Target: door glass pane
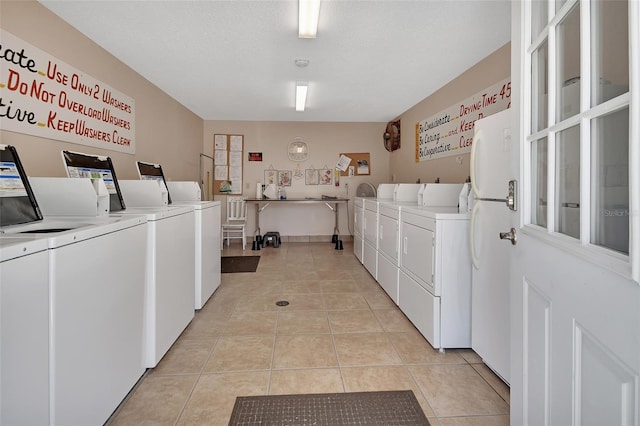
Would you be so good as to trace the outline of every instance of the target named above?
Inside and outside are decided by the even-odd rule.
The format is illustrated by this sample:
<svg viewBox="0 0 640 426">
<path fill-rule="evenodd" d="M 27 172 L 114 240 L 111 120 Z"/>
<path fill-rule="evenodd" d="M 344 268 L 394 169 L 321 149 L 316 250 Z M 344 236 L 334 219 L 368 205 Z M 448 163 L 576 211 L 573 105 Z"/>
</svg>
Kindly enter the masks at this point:
<svg viewBox="0 0 640 426">
<path fill-rule="evenodd" d="M 629 62 L 628 57 L 629 53 L 628 36 L 628 2 L 619 0 L 611 1 L 599 1 L 592 1 L 593 30 L 591 31 L 592 53 L 594 73 L 594 95 L 591 102 L 592 106 L 599 104 L 628 91 L 629 87 Z"/>
<path fill-rule="evenodd" d="M 591 190 L 593 203 L 592 210 L 593 222 L 591 236 L 591 243 L 613 249 L 626 254 L 629 254 L 629 108 L 625 109 L 613 113 L 593 120 L 591 138 L 592 159 Z"/>
<path fill-rule="evenodd" d="M 558 133 L 556 137 L 556 192 L 556 207 L 555 211 L 556 223 L 556 231 L 576 238 L 580 238 L 580 135 L 579 126 L 575 126 Z"/>
<path fill-rule="evenodd" d="M 555 7 L 556 12 L 559 11 L 566 2 L 568 0 L 556 0 L 556 9 Z"/>
<path fill-rule="evenodd" d="M 547 87 L 548 75 L 547 65 L 548 61 L 548 43 L 546 40 L 532 55 L 532 94 L 531 98 L 532 102 L 531 109 L 532 117 L 531 128 L 534 133 L 547 127 L 548 119 L 547 95 L 548 91 Z"/>
<path fill-rule="evenodd" d="M 533 167 L 531 169 L 532 176 L 531 177 L 532 186 L 531 195 L 531 223 L 547 228 L 547 169 L 547 153 L 548 145 L 547 138 L 543 138 L 532 142 L 531 147 L 531 158 Z"/>
<path fill-rule="evenodd" d="M 561 121 L 580 112 L 580 93 L 579 89 L 580 73 L 580 8 L 577 4 L 557 27 L 557 37 L 558 47 L 557 51 L 558 77 L 558 97 L 557 120 Z"/>
<path fill-rule="evenodd" d="M 546 26 L 548 21 L 548 5 L 547 1 L 535 0 L 531 2 L 531 38 L 532 40 L 536 38 Z"/>
</svg>

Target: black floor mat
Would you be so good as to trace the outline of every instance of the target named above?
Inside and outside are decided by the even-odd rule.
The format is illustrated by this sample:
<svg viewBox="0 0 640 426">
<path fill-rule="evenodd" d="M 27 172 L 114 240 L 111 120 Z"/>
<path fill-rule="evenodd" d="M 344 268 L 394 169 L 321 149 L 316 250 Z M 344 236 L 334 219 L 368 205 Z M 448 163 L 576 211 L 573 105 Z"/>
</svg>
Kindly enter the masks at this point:
<svg viewBox="0 0 640 426">
<path fill-rule="evenodd" d="M 221 258 L 221 272 L 224 273 L 251 272 L 256 272 L 257 267 L 261 256 L 227 256 Z"/>
<path fill-rule="evenodd" d="M 237 397 L 230 421 L 228 426 L 253 425 L 268 425 L 272 426 L 289 425 L 327 425 L 334 426 L 359 425 L 376 426 L 405 425 L 428 426 L 430 425 L 412 391 L 393 391 L 342 393 Z"/>
</svg>

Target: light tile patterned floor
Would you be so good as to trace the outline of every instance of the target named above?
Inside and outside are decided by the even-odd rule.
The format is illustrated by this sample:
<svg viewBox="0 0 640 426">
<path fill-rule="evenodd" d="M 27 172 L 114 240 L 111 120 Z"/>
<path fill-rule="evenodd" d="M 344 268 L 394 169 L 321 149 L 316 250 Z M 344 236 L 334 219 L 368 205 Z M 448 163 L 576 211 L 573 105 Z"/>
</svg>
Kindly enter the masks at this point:
<svg viewBox="0 0 640 426">
<path fill-rule="evenodd" d="M 331 243 L 284 243 L 278 248 L 268 247 L 260 251 L 242 250 L 240 245 L 225 248 L 222 255 L 261 255 L 257 273 L 223 274 L 220 287 L 155 369 L 149 371 L 114 414 L 108 425 L 227 425 L 236 396 L 301 393 L 345 392 L 412 389 L 432 425 L 451 426 L 509 425 L 509 388 L 469 349 L 447 350 L 444 354 L 434 350 L 399 310 L 354 256 L 351 243 L 344 244 L 344 250 L 338 252 Z M 291 303 L 284 308 L 274 305 L 277 300 L 286 300 Z"/>
</svg>

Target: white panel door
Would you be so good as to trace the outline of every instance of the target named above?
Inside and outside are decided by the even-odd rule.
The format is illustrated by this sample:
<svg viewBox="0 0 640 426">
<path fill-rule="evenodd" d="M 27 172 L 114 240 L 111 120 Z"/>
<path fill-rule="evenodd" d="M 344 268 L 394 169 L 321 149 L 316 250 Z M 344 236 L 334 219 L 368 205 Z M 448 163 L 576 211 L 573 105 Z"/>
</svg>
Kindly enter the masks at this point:
<svg viewBox="0 0 640 426">
<path fill-rule="evenodd" d="M 516 141 L 512 164 L 519 172 L 521 189 L 518 213 L 514 215 L 518 243 L 511 251 L 511 425 L 639 425 L 640 343 L 640 151 L 640 69 L 639 1 L 565 1 L 512 2 L 512 60 L 513 114 L 512 134 Z M 579 100 L 566 98 L 566 87 L 577 84 Z M 618 94 L 602 88 L 609 84 L 627 88 Z"/>
</svg>

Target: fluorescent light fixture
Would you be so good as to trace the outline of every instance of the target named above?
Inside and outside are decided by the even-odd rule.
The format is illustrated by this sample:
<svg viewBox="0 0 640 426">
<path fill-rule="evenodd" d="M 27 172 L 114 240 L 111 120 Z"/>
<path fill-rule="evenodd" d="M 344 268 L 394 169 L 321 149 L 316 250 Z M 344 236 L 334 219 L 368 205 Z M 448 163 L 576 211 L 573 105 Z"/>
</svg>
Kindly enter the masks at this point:
<svg viewBox="0 0 640 426">
<path fill-rule="evenodd" d="M 304 111 L 305 107 L 308 88 L 308 84 L 305 82 L 296 82 L 296 111 Z"/>
<path fill-rule="evenodd" d="M 316 38 L 318 24 L 320 4 L 320 0 L 298 0 L 299 6 L 299 38 Z"/>
</svg>

